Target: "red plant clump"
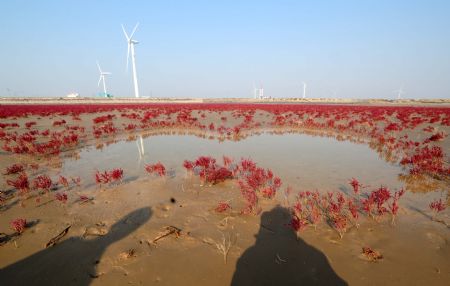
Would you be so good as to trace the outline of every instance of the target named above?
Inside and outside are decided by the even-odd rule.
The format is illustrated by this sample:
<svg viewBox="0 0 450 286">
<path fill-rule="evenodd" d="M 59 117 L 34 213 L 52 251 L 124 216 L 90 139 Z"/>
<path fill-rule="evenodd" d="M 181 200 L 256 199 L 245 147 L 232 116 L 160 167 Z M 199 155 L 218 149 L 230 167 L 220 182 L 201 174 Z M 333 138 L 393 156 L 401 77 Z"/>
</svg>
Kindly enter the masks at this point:
<svg viewBox="0 0 450 286">
<path fill-rule="evenodd" d="M 62 203 L 66 203 L 68 198 L 66 193 L 56 193 L 55 196 L 56 199 Z"/>
<path fill-rule="evenodd" d="M 58 183 L 62 185 L 66 188 L 70 187 L 69 186 L 69 183 L 66 177 L 65 177 L 61 175 L 60 174 L 58 181 Z"/>
<path fill-rule="evenodd" d="M 121 181 L 123 177 L 123 169 L 119 168 L 116 168 L 110 171 L 110 176 L 112 181 Z"/>
<path fill-rule="evenodd" d="M 26 122 L 25 125 L 27 129 L 28 129 L 37 124 L 35 121 L 30 121 L 32 122 Z"/>
<path fill-rule="evenodd" d="M 19 177 L 15 180 L 7 180 L 7 184 L 14 187 L 15 188 L 23 193 L 28 192 L 29 188 L 29 182 L 26 173 L 20 173 Z"/>
<path fill-rule="evenodd" d="M 357 179 L 353 178 L 349 182 L 353 189 L 353 191 L 355 194 L 359 194 L 359 188 L 362 187 L 362 186 Z"/>
<path fill-rule="evenodd" d="M 443 199 L 438 199 L 440 200 L 435 200 L 430 203 L 429 207 L 434 213 L 434 218 L 435 218 L 437 214 L 445 210 L 446 208 L 446 204 L 441 200 Z"/>
<path fill-rule="evenodd" d="M 428 143 L 436 141 L 440 141 L 441 140 L 445 138 L 443 137 L 445 137 L 443 132 L 439 132 L 431 136 L 424 141 L 424 143 Z"/>
<path fill-rule="evenodd" d="M 16 233 L 21 234 L 22 234 L 25 229 L 27 225 L 26 219 L 18 218 L 19 219 L 14 219 L 14 220 L 10 222 L 10 226 Z"/>
<path fill-rule="evenodd" d="M 184 160 L 183 165 L 184 168 L 188 171 L 192 171 L 195 165 L 194 166 L 194 162 L 186 160 Z"/>
<path fill-rule="evenodd" d="M 52 182 L 52 180 L 46 175 L 38 175 L 33 181 L 33 188 L 37 189 L 41 189 L 45 191 L 47 191 L 51 188 Z"/>
<path fill-rule="evenodd" d="M 7 175 L 16 174 L 24 171 L 24 166 L 19 164 L 14 164 L 6 168 L 6 172 L 3 174 Z"/>
<path fill-rule="evenodd" d="M 215 209 L 215 211 L 221 213 L 226 211 L 232 208 L 231 207 L 229 204 L 230 203 L 225 202 L 219 202 Z"/>
<path fill-rule="evenodd" d="M 150 174 L 152 174 L 154 173 L 161 177 L 165 176 L 166 174 L 166 169 L 164 165 L 160 162 L 158 162 L 154 164 L 148 164 L 145 166 L 145 170 Z"/>
<path fill-rule="evenodd" d="M 100 123 L 104 123 L 111 120 L 115 117 L 115 115 L 107 114 L 109 115 L 101 116 L 97 117 L 93 119 L 93 123 L 96 124 Z"/>
<path fill-rule="evenodd" d="M 359 226 L 358 220 L 361 213 L 366 213 L 366 215 L 377 219 L 381 218 L 384 214 L 389 213 L 392 215 L 392 225 L 399 210 L 398 200 L 404 195 L 404 190 L 396 191 L 392 197 L 390 190 L 383 186 L 367 194 L 352 194 L 347 196 L 341 192 L 330 192 L 322 195 L 317 191 L 313 192 L 307 191 L 298 192 L 297 200 L 291 208 L 292 216 L 291 226 L 299 228 L 298 230 L 304 229 L 306 225 L 311 225 L 315 227 L 321 221 L 325 219 L 331 227 L 335 229 L 338 233 L 341 239 L 344 234 L 352 225 L 358 228 Z"/>
<path fill-rule="evenodd" d="M 102 184 L 106 184 L 114 182 L 115 183 L 119 182 L 120 183 L 123 177 L 123 170 L 120 168 L 115 168 L 110 171 L 104 170 L 106 171 L 101 172 L 97 170 L 95 174 L 95 179 L 96 183 L 100 185 Z"/>
<path fill-rule="evenodd" d="M 390 206 L 390 210 L 392 215 L 392 219 L 391 223 L 393 224 L 395 223 L 395 219 L 397 215 L 399 208 L 398 202 L 401 196 L 405 193 L 404 189 L 402 189 L 399 191 L 394 193 L 392 204 Z"/>
</svg>

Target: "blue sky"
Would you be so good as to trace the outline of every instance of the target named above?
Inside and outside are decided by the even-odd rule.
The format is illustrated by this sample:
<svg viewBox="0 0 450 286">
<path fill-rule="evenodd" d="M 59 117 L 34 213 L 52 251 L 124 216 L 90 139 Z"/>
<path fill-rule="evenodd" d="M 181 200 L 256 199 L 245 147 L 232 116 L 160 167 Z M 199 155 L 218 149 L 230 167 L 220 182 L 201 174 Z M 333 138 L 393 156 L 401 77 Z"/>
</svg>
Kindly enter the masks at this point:
<svg viewBox="0 0 450 286">
<path fill-rule="evenodd" d="M 137 69 L 141 95 L 160 97 L 251 97 L 253 83 L 263 84 L 265 95 L 275 97 L 301 97 L 301 81 L 307 82 L 307 92 L 309 97 L 396 98 L 394 91 L 403 86 L 407 98 L 450 98 L 450 1 L 344 1 L 194 1 L 95 1 L 91 0 L 29 1 L 14 0 L 1 2 L 0 33 L 0 96 L 61 96 L 75 91 L 84 96 L 92 96 L 101 91 L 97 84 L 99 74 L 95 63 L 98 59 L 103 69 L 113 73 L 107 80 L 108 91 L 116 96 L 133 96 L 131 71 L 125 72 L 127 45 L 120 26 L 124 24 L 129 31 L 140 22 L 135 38 L 140 42 L 136 47 Z"/>
</svg>

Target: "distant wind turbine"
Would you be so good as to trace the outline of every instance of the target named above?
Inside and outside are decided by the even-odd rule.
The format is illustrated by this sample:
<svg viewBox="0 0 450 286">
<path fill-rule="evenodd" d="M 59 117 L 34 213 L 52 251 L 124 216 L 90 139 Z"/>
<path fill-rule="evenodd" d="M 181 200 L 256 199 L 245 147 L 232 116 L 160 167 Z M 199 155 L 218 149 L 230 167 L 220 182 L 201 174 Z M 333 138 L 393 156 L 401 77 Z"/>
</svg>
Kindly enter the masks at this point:
<svg viewBox="0 0 450 286">
<path fill-rule="evenodd" d="M 304 82 L 302 82 L 303 86 L 303 94 L 302 98 L 305 99 L 306 97 L 306 83 Z"/>
<path fill-rule="evenodd" d="M 107 75 L 111 75 L 111 73 L 109 72 L 104 72 L 102 71 L 100 66 L 97 60 L 97 65 L 100 75 L 100 77 L 98 82 L 98 86 L 100 86 L 100 82 L 102 81 L 103 83 L 103 87 L 104 95 L 106 98 L 107 94 L 106 85 L 105 76 Z"/>
<path fill-rule="evenodd" d="M 403 94 L 405 93 L 403 89 L 403 86 L 401 86 L 400 89 L 393 91 L 397 93 L 397 99 L 401 99 Z"/>
<path fill-rule="evenodd" d="M 139 98 L 139 93 L 137 77 L 136 68 L 135 56 L 134 45 L 139 43 L 137 41 L 132 38 L 139 24 L 140 23 L 137 23 L 132 31 L 132 32 L 129 37 L 123 25 L 122 24 L 122 29 L 125 36 L 128 44 L 127 57 L 127 69 L 128 71 L 128 67 L 130 52 L 131 50 L 131 57 L 133 73 L 133 77 L 135 96 L 137 98 Z"/>
</svg>

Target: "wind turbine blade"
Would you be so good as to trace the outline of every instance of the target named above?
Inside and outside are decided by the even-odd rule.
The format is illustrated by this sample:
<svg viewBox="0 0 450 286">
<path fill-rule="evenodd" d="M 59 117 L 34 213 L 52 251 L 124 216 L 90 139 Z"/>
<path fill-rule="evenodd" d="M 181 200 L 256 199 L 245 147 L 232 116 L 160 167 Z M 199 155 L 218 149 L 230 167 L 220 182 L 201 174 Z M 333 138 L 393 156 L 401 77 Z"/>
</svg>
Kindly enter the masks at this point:
<svg viewBox="0 0 450 286">
<path fill-rule="evenodd" d="M 136 30 L 139 25 L 139 23 L 137 23 L 134 28 L 129 38 L 132 39 L 133 36 Z"/>
<path fill-rule="evenodd" d="M 127 40 L 128 43 L 130 39 L 130 37 L 128 37 L 128 36 L 123 25 L 123 23 L 121 26 L 124 34 Z"/>
<path fill-rule="evenodd" d="M 98 61 L 96 62 L 97 64 L 97 66 L 101 75 L 102 71 L 99 65 Z"/>
<path fill-rule="evenodd" d="M 102 79 L 102 77 L 101 75 L 98 82 L 98 86 L 99 86 Z"/>
</svg>

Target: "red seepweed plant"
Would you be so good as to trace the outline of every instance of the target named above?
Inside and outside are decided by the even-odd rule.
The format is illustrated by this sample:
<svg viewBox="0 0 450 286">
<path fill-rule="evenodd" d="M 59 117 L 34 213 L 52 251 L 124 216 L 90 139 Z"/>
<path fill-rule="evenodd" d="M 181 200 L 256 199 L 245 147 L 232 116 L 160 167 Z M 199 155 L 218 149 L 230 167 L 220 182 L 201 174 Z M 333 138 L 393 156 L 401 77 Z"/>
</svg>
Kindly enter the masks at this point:
<svg viewBox="0 0 450 286">
<path fill-rule="evenodd" d="M 11 228 L 19 235 L 23 233 L 27 225 L 26 219 L 18 218 L 19 219 L 15 219 L 12 221 L 10 223 Z"/>
<path fill-rule="evenodd" d="M 382 186 L 368 194 L 346 195 L 341 192 L 330 192 L 321 195 L 318 191 L 313 192 L 307 191 L 298 192 L 297 200 L 291 208 L 292 216 L 291 225 L 296 231 L 304 229 L 308 224 L 315 227 L 323 220 L 327 221 L 330 226 L 337 231 L 341 239 L 350 227 L 354 226 L 358 228 L 360 214 L 364 214 L 375 219 L 379 222 L 383 215 L 390 213 L 392 217 L 391 223 L 394 224 L 399 208 L 399 200 L 404 194 L 403 188 L 392 195 L 387 187 Z"/>
<path fill-rule="evenodd" d="M 164 177 L 166 174 L 166 169 L 164 165 L 160 162 L 158 162 L 154 164 L 148 164 L 145 166 L 145 170 L 150 174 L 156 174 L 161 177 Z"/>
<path fill-rule="evenodd" d="M 69 186 L 69 182 L 67 178 L 61 175 L 60 174 L 58 181 L 58 183 L 65 187 L 66 188 L 70 187 Z"/>
<path fill-rule="evenodd" d="M 60 201 L 60 202 L 65 204 L 66 203 L 68 198 L 66 193 L 59 193 L 59 192 L 55 194 L 55 196 L 56 200 Z"/>
<path fill-rule="evenodd" d="M 445 210 L 447 206 L 446 205 L 442 200 L 443 199 L 438 199 L 440 200 L 435 200 L 430 203 L 429 206 L 429 207 L 433 212 L 434 213 L 432 219 L 435 220 L 436 220 L 437 215 L 441 212 Z"/>
<path fill-rule="evenodd" d="M 46 175 L 38 175 L 33 181 L 33 188 L 36 189 L 41 189 L 45 192 L 48 192 L 50 189 L 52 185 L 52 181 L 50 177 Z"/>
<path fill-rule="evenodd" d="M 7 184 L 14 187 L 14 188 L 18 190 L 23 194 L 28 192 L 29 190 L 29 186 L 28 175 L 27 177 L 26 173 L 22 172 L 16 180 L 7 180 Z"/>
<path fill-rule="evenodd" d="M 231 209 L 231 207 L 229 203 L 227 202 L 219 202 L 215 209 L 215 211 L 221 213 L 226 211 L 230 209 Z"/>
<path fill-rule="evenodd" d="M 104 184 L 115 183 L 121 183 L 121 182 L 123 178 L 123 169 L 119 168 L 115 168 L 109 171 L 105 170 L 106 171 L 101 172 L 97 170 L 95 174 L 95 178 L 96 184 L 100 185 Z"/>
<path fill-rule="evenodd" d="M 6 172 L 3 174 L 7 175 L 16 174 L 22 172 L 24 172 L 24 166 L 20 164 L 14 164 L 6 168 Z"/>
</svg>

